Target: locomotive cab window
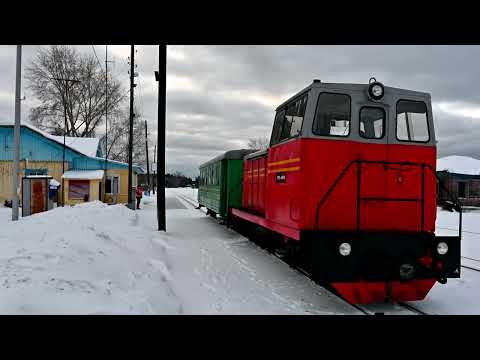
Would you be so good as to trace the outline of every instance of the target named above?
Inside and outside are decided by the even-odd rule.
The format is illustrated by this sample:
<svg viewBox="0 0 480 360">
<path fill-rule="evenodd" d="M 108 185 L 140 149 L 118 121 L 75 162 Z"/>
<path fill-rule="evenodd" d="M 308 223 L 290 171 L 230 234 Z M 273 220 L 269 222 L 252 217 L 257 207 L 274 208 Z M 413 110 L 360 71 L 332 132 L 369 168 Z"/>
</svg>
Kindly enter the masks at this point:
<svg viewBox="0 0 480 360">
<path fill-rule="evenodd" d="M 429 133 L 427 114 L 427 108 L 425 103 L 419 101 L 402 100 L 398 101 L 396 110 L 397 118 L 396 135 L 398 140 L 402 141 L 421 142 L 428 142 L 430 138 Z"/>
<path fill-rule="evenodd" d="M 292 118 L 292 122 L 289 133 L 289 137 L 294 137 L 300 134 L 302 127 L 307 101 L 307 95 L 298 100 L 290 106 L 289 105 L 290 115 Z M 287 115 L 288 117 L 288 110 Z"/>
<path fill-rule="evenodd" d="M 385 119 L 386 117 L 384 109 L 377 107 L 362 107 L 360 111 L 360 124 L 359 133 L 361 137 L 369 139 L 380 139 L 384 137 Z"/>
<path fill-rule="evenodd" d="M 321 93 L 318 99 L 316 112 L 313 127 L 313 133 L 317 135 L 328 136 L 338 136 L 345 137 L 350 134 L 351 104 L 350 96 L 342 94 L 325 93 Z"/>
<path fill-rule="evenodd" d="M 274 124 L 272 132 L 271 141 L 270 145 L 274 145 L 278 143 L 280 140 L 281 135 L 282 131 L 283 123 L 285 116 L 285 110 L 283 109 L 277 112 L 275 117 Z"/>
<path fill-rule="evenodd" d="M 298 99 L 287 105 L 286 110 L 284 109 L 277 112 L 274 123 L 271 140 L 271 145 L 274 145 L 282 141 L 299 135 L 301 131 L 305 114 L 308 95 L 305 95 Z"/>
</svg>

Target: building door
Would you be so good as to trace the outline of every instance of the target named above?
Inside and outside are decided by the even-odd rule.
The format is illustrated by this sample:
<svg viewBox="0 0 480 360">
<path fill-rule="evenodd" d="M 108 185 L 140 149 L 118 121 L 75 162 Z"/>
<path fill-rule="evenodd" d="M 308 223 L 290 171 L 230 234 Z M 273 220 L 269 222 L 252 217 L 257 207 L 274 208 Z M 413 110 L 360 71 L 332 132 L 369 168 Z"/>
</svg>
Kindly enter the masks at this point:
<svg viewBox="0 0 480 360">
<path fill-rule="evenodd" d="M 31 187 L 32 190 L 31 195 L 32 199 L 31 204 L 31 213 L 33 214 L 45 211 L 47 209 L 46 202 L 46 180 L 41 179 L 32 179 L 31 182 L 32 186 Z"/>
<path fill-rule="evenodd" d="M 99 196 L 98 200 L 102 201 L 102 184 L 103 183 L 99 182 Z"/>
<path fill-rule="evenodd" d="M 466 183 L 464 182 L 458 182 L 458 197 L 461 198 L 465 198 L 466 196 Z"/>
</svg>

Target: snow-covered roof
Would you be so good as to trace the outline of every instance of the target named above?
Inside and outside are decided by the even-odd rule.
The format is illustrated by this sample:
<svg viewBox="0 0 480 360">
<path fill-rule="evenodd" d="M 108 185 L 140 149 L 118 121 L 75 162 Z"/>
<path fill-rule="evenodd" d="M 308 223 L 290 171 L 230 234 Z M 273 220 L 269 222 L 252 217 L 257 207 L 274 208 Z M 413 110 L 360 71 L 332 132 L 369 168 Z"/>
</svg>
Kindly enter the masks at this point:
<svg viewBox="0 0 480 360">
<path fill-rule="evenodd" d="M 48 179 L 53 177 L 49 175 L 28 175 L 24 177 L 27 178 L 44 178 Z"/>
<path fill-rule="evenodd" d="M 480 160 L 471 157 L 465 156 L 457 156 L 449 156 L 437 159 L 437 171 L 447 171 L 451 173 L 463 174 L 468 175 L 480 175 Z"/>
<path fill-rule="evenodd" d="M 98 180 L 103 178 L 104 172 L 103 170 L 70 170 L 65 172 L 62 178 L 67 179 L 73 179 L 78 180 L 82 179 L 89 180 Z"/>
<path fill-rule="evenodd" d="M 96 157 L 98 145 L 100 138 L 76 137 L 66 137 L 65 140 L 66 145 L 76 150 L 81 153 L 91 157 Z M 63 144 L 63 136 L 57 136 L 49 135 L 49 137 Z"/>
<path fill-rule="evenodd" d="M 99 142 L 99 138 L 73 137 L 65 137 L 65 142 L 66 146 L 82 154 L 92 157 L 96 157 Z M 32 125 L 22 121 L 21 125 L 40 134 L 45 137 L 63 145 L 63 136 L 55 136 L 43 131 Z M 0 120 L 0 125 L 7 126 L 13 126 L 15 123 L 2 120 Z"/>
</svg>

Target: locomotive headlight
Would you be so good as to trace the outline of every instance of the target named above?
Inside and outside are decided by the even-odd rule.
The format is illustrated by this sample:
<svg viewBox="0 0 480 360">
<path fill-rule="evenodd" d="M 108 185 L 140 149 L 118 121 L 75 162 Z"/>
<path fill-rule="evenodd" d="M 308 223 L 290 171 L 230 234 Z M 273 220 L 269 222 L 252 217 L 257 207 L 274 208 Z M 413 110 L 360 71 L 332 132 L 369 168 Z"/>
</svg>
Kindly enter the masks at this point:
<svg viewBox="0 0 480 360">
<path fill-rule="evenodd" d="M 377 84 L 372 87 L 372 94 L 376 97 L 381 97 L 383 93 L 383 90 L 381 86 Z"/>
<path fill-rule="evenodd" d="M 351 245 L 348 243 L 342 243 L 339 247 L 339 253 L 343 256 L 348 256 L 351 252 Z"/>
<path fill-rule="evenodd" d="M 448 251 L 448 245 L 444 242 L 439 242 L 437 246 L 437 250 L 438 254 L 443 255 L 447 253 Z"/>
<path fill-rule="evenodd" d="M 370 84 L 368 88 L 368 96 L 374 100 L 380 100 L 384 95 L 384 85 L 379 82 L 374 82 L 370 83 Z"/>
</svg>

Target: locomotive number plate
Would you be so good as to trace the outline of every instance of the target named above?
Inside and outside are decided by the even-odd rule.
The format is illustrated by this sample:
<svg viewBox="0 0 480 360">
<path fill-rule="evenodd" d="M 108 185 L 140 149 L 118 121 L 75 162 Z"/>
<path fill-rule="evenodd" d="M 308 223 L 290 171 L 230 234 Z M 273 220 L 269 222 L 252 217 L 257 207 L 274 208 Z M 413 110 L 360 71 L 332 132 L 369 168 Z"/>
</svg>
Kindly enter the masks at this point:
<svg viewBox="0 0 480 360">
<path fill-rule="evenodd" d="M 279 183 L 285 183 L 286 181 L 286 174 L 284 173 L 277 173 L 276 176 L 276 182 Z"/>
</svg>

